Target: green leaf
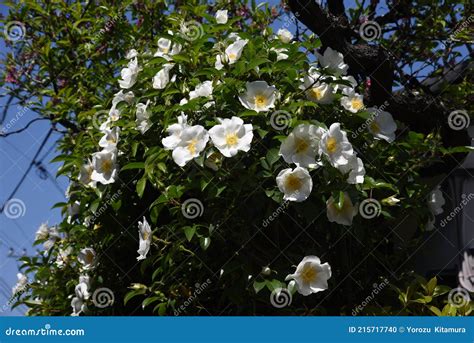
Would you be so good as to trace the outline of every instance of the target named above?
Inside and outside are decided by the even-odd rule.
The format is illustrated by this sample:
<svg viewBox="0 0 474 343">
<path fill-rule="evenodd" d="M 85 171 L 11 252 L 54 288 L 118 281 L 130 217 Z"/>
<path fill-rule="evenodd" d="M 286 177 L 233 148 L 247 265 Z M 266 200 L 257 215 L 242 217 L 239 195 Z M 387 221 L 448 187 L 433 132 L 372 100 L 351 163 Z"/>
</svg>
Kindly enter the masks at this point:
<svg viewBox="0 0 474 343">
<path fill-rule="evenodd" d="M 141 198 L 143 195 L 146 185 L 147 180 L 146 177 L 144 177 L 138 181 L 136 186 L 136 190 L 139 197 Z"/>
<path fill-rule="evenodd" d="M 437 316 L 442 316 L 442 313 L 437 307 L 429 305 L 430 306 L 427 306 L 429 310 L 435 314 Z"/>
<path fill-rule="evenodd" d="M 429 281 L 426 286 L 426 290 L 428 295 L 432 295 L 437 284 L 437 280 L 436 276 L 429 280 Z"/>
<path fill-rule="evenodd" d="M 211 242 L 211 238 L 209 237 L 202 237 L 200 240 L 200 245 L 203 250 L 207 250 L 207 249 L 209 246 Z"/>
<path fill-rule="evenodd" d="M 133 298 L 137 296 L 145 294 L 146 290 L 147 289 L 139 288 L 141 289 L 133 290 L 131 291 L 126 294 L 124 298 L 124 305 L 128 305 L 126 304 Z"/>
<path fill-rule="evenodd" d="M 188 241 L 191 241 L 196 231 L 196 227 L 192 226 L 194 227 L 185 227 L 184 230 L 185 235 Z"/>
<path fill-rule="evenodd" d="M 132 169 L 144 169 L 145 167 L 145 163 L 143 162 L 132 162 L 125 165 L 125 166 L 121 168 L 121 171 Z"/>
<path fill-rule="evenodd" d="M 266 160 L 268 161 L 269 166 L 272 166 L 275 162 L 279 160 L 279 149 L 271 149 L 267 152 L 266 156 Z"/>
<path fill-rule="evenodd" d="M 266 283 L 266 281 L 258 282 L 259 281 L 254 281 L 253 286 L 253 287 L 255 291 L 255 293 L 257 293 L 265 287 Z"/>
</svg>

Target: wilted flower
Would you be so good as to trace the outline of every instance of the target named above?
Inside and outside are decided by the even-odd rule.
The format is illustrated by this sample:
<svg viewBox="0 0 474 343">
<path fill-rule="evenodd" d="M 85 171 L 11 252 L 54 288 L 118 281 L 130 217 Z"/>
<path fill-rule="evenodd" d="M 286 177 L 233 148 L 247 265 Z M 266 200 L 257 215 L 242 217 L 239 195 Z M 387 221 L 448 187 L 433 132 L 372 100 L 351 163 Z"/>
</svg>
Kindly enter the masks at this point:
<svg viewBox="0 0 474 343">
<path fill-rule="evenodd" d="M 138 225 L 139 233 L 139 247 L 138 251 L 139 255 L 136 260 L 143 260 L 146 258 L 149 251 L 152 240 L 152 232 L 150 226 L 145 217 L 143 217 L 143 222 L 139 221 Z"/>
</svg>

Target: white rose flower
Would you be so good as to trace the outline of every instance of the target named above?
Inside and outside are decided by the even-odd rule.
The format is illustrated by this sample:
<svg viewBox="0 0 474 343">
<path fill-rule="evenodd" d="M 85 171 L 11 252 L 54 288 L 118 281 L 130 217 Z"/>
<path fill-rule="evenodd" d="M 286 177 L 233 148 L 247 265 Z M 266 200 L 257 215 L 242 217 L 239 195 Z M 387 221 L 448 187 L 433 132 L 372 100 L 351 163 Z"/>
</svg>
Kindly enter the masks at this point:
<svg viewBox="0 0 474 343">
<path fill-rule="evenodd" d="M 346 132 L 340 129 L 340 123 L 334 123 L 330 126 L 329 130 L 324 133 L 321 139 L 319 146 L 319 151 L 320 155 L 324 154 L 328 159 L 332 166 L 337 168 L 342 165 L 346 165 L 352 157 L 354 153 L 351 143 L 348 141 Z"/>
<path fill-rule="evenodd" d="M 139 247 L 138 251 L 137 251 L 139 255 L 137 258 L 138 261 L 146 259 L 148 252 L 149 252 L 152 241 L 152 231 L 150 226 L 145 217 L 143 217 L 143 222 L 138 221 L 139 237 Z"/>
<path fill-rule="evenodd" d="M 156 74 L 153 78 L 153 88 L 156 89 L 163 89 L 167 86 L 170 81 L 170 71 L 174 66 L 175 65 L 171 63 L 167 63 L 165 64 L 164 64 L 162 69 L 156 73 Z M 171 81 L 173 81 L 172 78 Z"/>
<path fill-rule="evenodd" d="M 118 81 L 121 88 L 127 89 L 132 87 L 136 82 L 138 73 L 139 72 L 138 61 L 136 57 L 129 61 L 129 62 L 127 67 L 122 69 L 121 72 L 121 78 L 123 79 Z"/>
<path fill-rule="evenodd" d="M 115 93 L 113 98 L 112 101 L 112 108 L 115 109 L 118 104 L 123 101 L 127 102 L 130 105 L 134 98 L 134 94 L 132 91 L 126 92 L 128 93 L 123 93 L 123 90 L 118 91 L 120 92 Z M 110 111 L 109 114 L 110 116 Z"/>
<path fill-rule="evenodd" d="M 111 150 L 103 150 L 99 152 L 93 154 L 93 158 L 92 162 L 94 170 L 91 175 L 91 179 L 95 181 L 99 182 L 105 185 L 115 182 L 118 175 L 118 170 L 116 162 L 116 149 Z"/>
<path fill-rule="evenodd" d="M 253 138 L 253 129 L 252 124 L 244 124 L 243 119 L 234 116 L 230 119 L 225 119 L 217 118 L 220 124 L 216 125 L 209 130 L 210 137 L 213 143 L 223 156 L 228 157 L 233 157 L 240 151 L 248 152 L 250 149 L 251 142 Z"/>
<path fill-rule="evenodd" d="M 314 168 L 318 167 L 316 157 L 318 154 L 319 146 L 319 142 L 325 130 L 310 124 L 301 124 L 294 128 L 294 129 L 282 143 L 278 154 L 288 163 L 294 163 L 298 166 L 305 168 Z"/>
<path fill-rule="evenodd" d="M 340 101 L 341 101 L 341 105 L 347 110 L 353 113 L 357 113 L 358 112 L 364 108 L 363 96 L 359 94 L 352 91 L 348 91 L 347 93 L 346 91 L 346 96 L 343 96 Z"/>
<path fill-rule="evenodd" d="M 104 148 L 104 150 L 111 150 L 115 149 L 119 140 L 120 127 L 113 127 L 112 129 L 104 131 L 104 136 L 100 139 L 99 144 L 100 147 Z"/>
<path fill-rule="evenodd" d="M 331 266 L 327 263 L 321 264 L 320 259 L 316 256 L 306 256 L 298 265 L 295 273 L 287 276 L 285 280 L 295 280 L 297 291 L 304 296 L 307 296 L 311 294 L 320 292 L 328 289 L 328 279 L 331 278 Z"/>
<path fill-rule="evenodd" d="M 145 103 L 147 104 L 139 103 L 136 106 L 136 121 L 137 129 L 143 134 L 151 127 L 150 116 L 149 111 L 148 113 L 147 108 L 150 102 L 150 100 L 149 100 Z"/>
<path fill-rule="evenodd" d="M 78 261 L 83 265 L 83 269 L 85 270 L 89 270 L 93 268 L 96 262 L 96 253 L 94 249 L 92 248 L 83 248 L 79 253 L 77 257 Z"/>
<path fill-rule="evenodd" d="M 290 31 L 284 28 L 278 30 L 277 33 L 278 38 L 284 43 L 289 43 L 292 41 L 293 37 L 293 36 Z"/>
<path fill-rule="evenodd" d="M 213 90 L 213 88 L 212 81 L 205 81 L 202 83 L 198 84 L 195 88 L 195 90 L 190 92 L 189 95 L 190 100 L 193 99 L 200 97 L 208 97 L 212 96 Z"/>
<path fill-rule="evenodd" d="M 344 196 L 343 204 L 341 208 L 338 207 L 335 200 L 332 196 L 328 199 L 326 203 L 327 207 L 327 217 L 330 222 L 334 222 L 339 224 L 348 226 L 352 225 L 353 217 L 358 213 L 357 207 L 353 206 L 352 202 L 347 192 L 343 192 Z"/>
<path fill-rule="evenodd" d="M 73 252 L 73 248 L 69 246 L 65 249 L 60 248 L 58 254 L 57 258 L 55 262 L 58 268 L 64 268 L 69 262 L 69 257 L 72 253 Z"/>
<path fill-rule="evenodd" d="M 354 154 L 349 160 L 347 164 L 339 166 L 339 170 L 344 174 L 348 174 L 347 182 L 350 184 L 360 184 L 364 182 L 365 170 L 364 166 L 363 161 Z"/>
<path fill-rule="evenodd" d="M 311 192 L 313 185 L 311 177 L 308 171 L 304 168 L 300 167 L 296 167 L 295 169 L 288 168 L 281 171 L 278 175 L 276 179 L 277 184 L 280 190 L 284 195 L 283 199 L 289 201 L 301 202 L 307 199 Z"/>
<path fill-rule="evenodd" d="M 73 310 L 72 316 L 77 316 L 86 311 L 87 309 L 85 302 L 90 296 L 89 290 L 90 286 L 90 280 L 88 276 L 80 276 L 79 280 L 79 284 L 75 288 L 75 297 L 72 298 L 71 302 L 71 306 Z"/>
<path fill-rule="evenodd" d="M 125 57 L 127 59 L 132 59 L 138 56 L 138 54 L 137 50 L 133 49 L 132 49 L 128 51 Z"/>
<path fill-rule="evenodd" d="M 92 180 L 91 176 L 94 170 L 94 168 L 91 161 L 89 159 L 88 162 L 81 166 L 79 176 L 79 181 L 85 185 L 91 187 L 95 188 L 96 186 L 96 181 Z"/>
<path fill-rule="evenodd" d="M 316 52 L 320 65 L 336 76 L 345 75 L 349 67 L 348 65 L 344 63 L 344 59 L 343 54 L 339 52 L 328 47 L 327 47 L 323 55 Z"/>
<path fill-rule="evenodd" d="M 188 162 L 194 158 L 198 157 L 200 153 L 204 150 L 209 139 L 209 135 L 207 131 L 203 127 L 199 125 L 189 126 L 183 129 L 180 135 L 180 140 L 176 147 L 173 149 L 172 156 L 175 163 L 181 167 L 185 166 Z"/>
<path fill-rule="evenodd" d="M 174 43 L 170 40 L 166 38 L 160 38 L 158 41 L 158 49 L 156 53 L 153 55 L 156 57 L 160 57 L 164 58 L 169 61 L 171 60 L 172 56 L 180 53 L 182 49 L 181 45 L 177 43 Z M 171 30 L 167 32 L 172 35 L 172 34 Z"/>
<path fill-rule="evenodd" d="M 235 42 L 231 44 L 225 49 L 225 53 L 222 55 L 217 55 L 216 59 L 215 68 L 219 70 L 223 68 L 223 63 L 226 63 L 230 65 L 235 63 L 241 56 L 243 49 L 248 42 L 248 40 L 243 40 L 239 38 Z"/>
<path fill-rule="evenodd" d="M 49 227 L 47 223 L 42 223 L 38 229 L 36 233 L 35 239 L 36 241 L 40 240 L 43 241 L 43 246 L 46 251 L 49 251 L 54 245 L 56 241 L 56 240 L 60 238 L 60 235 L 57 227 L 55 226 Z"/>
<path fill-rule="evenodd" d="M 245 108 L 259 112 L 263 112 L 268 111 L 272 108 L 274 108 L 274 104 L 278 93 L 277 89 L 273 86 L 269 86 L 266 81 L 255 81 L 251 82 L 247 82 L 246 87 L 246 91 L 243 95 L 239 95 L 239 99 L 241 103 Z"/>
<path fill-rule="evenodd" d="M 335 91 L 341 90 L 343 94 L 349 94 L 347 93 L 355 92 L 355 87 L 357 87 L 357 82 L 353 76 L 349 75 L 350 76 L 342 76 L 341 79 L 350 83 L 350 86 L 342 84 L 336 84 L 334 87 Z"/>
<path fill-rule="evenodd" d="M 228 20 L 228 11 L 226 10 L 218 10 L 215 15 L 216 21 L 219 24 L 226 24 Z"/>
<path fill-rule="evenodd" d="M 375 139 L 382 139 L 388 142 L 388 143 L 392 143 L 396 138 L 395 133 L 397 129 L 397 125 L 393 119 L 392 115 L 388 112 L 372 107 L 366 109 L 372 115 L 371 118 L 372 120 L 368 127 L 369 132 L 370 132 L 374 135 Z"/>
<path fill-rule="evenodd" d="M 300 87 L 300 89 L 304 90 L 306 95 L 309 100 L 321 104 L 329 104 L 333 102 L 335 95 L 335 88 L 331 85 L 320 80 L 325 78 L 314 68 L 310 68 L 307 75 L 306 75 L 300 80 L 304 83 Z"/>
<path fill-rule="evenodd" d="M 28 284 L 28 280 L 27 276 L 21 273 L 17 273 L 17 280 L 18 280 L 16 284 L 12 289 L 12 295 L 15 296 L 20 294 L 21 293 L 25 292 Z"/>
<path fill-rule="evenodd" d="M 162 144 L 166 150 L 172 150 L 176 148 L 181 141 L 181 135 L 184 129 L 188 127 L 187 121 L 187 117 L 183 112 L 178 119 L 178 123 L 170 125 L 166 130 L 169 134 L 169 136 L 162 139 Z"/>
<path fill-rule="evenodd" d="M 271 48 L 270 51 L 272 51 L 276 53 L 277 57 L 277 61 L 284 60 L 288 59 L 289 56 L 287 55 L 288 51 L 287 49 L 283 48 Z"/>
</svg>

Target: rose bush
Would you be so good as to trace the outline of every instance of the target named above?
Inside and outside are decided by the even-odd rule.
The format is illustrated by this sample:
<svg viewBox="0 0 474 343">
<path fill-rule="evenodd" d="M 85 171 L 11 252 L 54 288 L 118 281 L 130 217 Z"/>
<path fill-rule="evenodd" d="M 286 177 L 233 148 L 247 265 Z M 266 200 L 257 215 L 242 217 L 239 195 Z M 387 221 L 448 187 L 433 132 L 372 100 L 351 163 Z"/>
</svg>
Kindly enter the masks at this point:
<svg viewBox="0 0 474 343">
<path fill-rule="evenodd" d="M 42 228 L 35 243 L 45 243 L 43 254 L 23 258 L 23 269 L 30 277 L 30 291 L 21 295 L 17 302 L 29 305 L 31 315 L 221 314 L 350 314 L 373 284 L 389 278 L 391 286 L 384 290 L 382 305 L 364 308 L 366 314 L 430 313 L 468 314 L 470 310 L 445 304 L 449 288 L 437 285 L 437 279 L 416 281 L 418 289 L 404 291 L 407 281 L 399 277 L 411 269 L 404 263 L 418 236 L 404 245 L 397 241 L 396 227 L 402 217 L 411 212 L 420 235 L 431 218 L 426 196 L 431 188 L 419 177 L 421 169 L 457 150 L 444 149 L 439 133 L 420 134 L 394 119 L 386 108 L 371 106 L 363 100 L 369 84 L 350 75 L 343 54 L 328 47 L 318 53 L 321 43 L 315 35 L 294 36 L 283 27 L 273 33 L 271 11 L 267 6 L 253 7 L 250 21 L 223 6 L 211 12 L 206 5 L 181 5 L 180 10 L 169 12 L 158 33 L 145 44 L 131 46 L 124 59 L 111 61 L 117 67 L 116 83 L 104 88 L 82 108 L 75 119 L 84 130 L 64 137 L 59 147 L 61 154 L 54 160 L 64 162 L 58 173 L 71 178 L 67 203 L 57 204 L 64 209 L 64 220 L 58 226 Z M 292 304 L 280 309 L 270 305 L 284 292 L 292 296 Z M 109 302 L 102 306 L 100 290 L 108 289 Z"/>
</svg>

